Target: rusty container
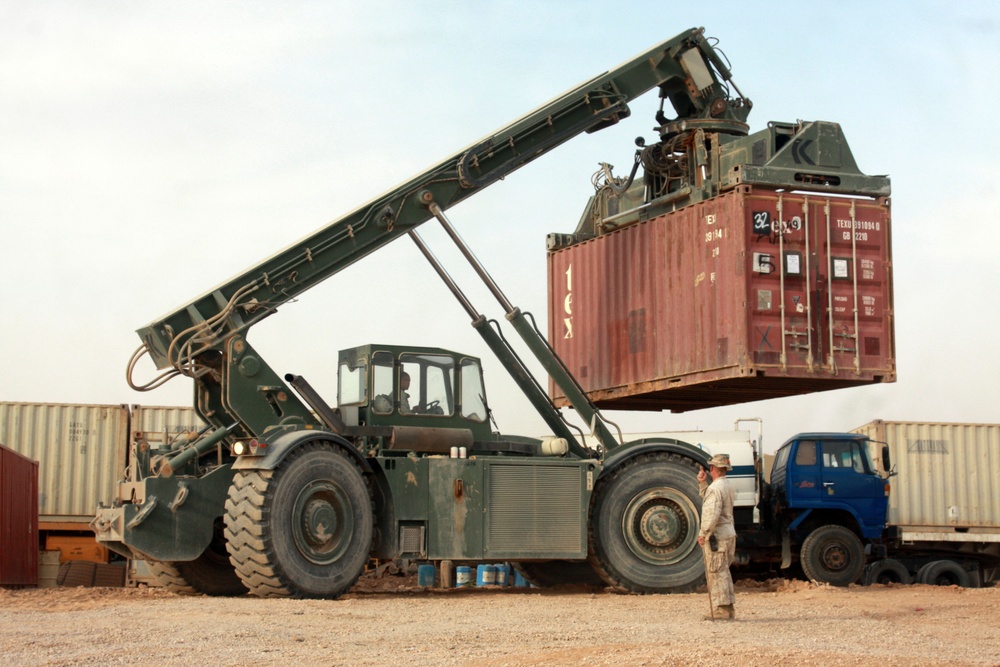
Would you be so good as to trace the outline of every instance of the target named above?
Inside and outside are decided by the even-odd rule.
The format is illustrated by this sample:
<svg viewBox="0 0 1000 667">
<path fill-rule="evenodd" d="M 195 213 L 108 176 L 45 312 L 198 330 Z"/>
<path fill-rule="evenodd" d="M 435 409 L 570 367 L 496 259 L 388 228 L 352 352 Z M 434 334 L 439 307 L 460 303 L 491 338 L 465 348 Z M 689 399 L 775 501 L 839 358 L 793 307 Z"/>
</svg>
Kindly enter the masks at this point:
<svg viewBox="0 0 1000 667">
<path fill-rule="evenodd" d="M 0 587 L 28 587 L 37 585 L 39 573 L 38 500 L 38 463 L 0 444 Z"/>
<path fill-rule="evenodd" d="M 889 201 L 765 190 L 742 186 L 726 194 L 548 253 L 549 333 L 551 344 L 595 404 L 606 409 L 684 411 L 896 380 Z M 561 392 L 550 384 L 550 392 L 558 405 L 566 404 Z"/>
</svg>

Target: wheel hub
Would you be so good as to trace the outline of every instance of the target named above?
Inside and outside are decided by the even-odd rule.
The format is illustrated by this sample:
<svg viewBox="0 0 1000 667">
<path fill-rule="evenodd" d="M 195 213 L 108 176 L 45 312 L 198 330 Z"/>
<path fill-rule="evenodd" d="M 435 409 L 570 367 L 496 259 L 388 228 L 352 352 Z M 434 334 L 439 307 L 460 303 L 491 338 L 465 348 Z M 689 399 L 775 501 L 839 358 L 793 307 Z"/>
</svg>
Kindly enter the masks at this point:
<svg viewBox="0 0 1000 667">
<path fill-rule="evenodd" d="M 349 546 L 353 528 L 350 504 L 339 486 L 329 480 L 315 480 L 301 489 L 293 506 L 292 529 L 294 541 L 299 552 L 308 560 L 317 564 L 328 564 L 337 560 Z"/>
<path fill-rule="evenodd" d="M 827 547 L 823 552 L 822 558 L 824 564 L 829 570 L 834 571 L 842 570 L 849 564 L 849 557 L 843 546 L 834 544 Z"/>
<path fill-rule="evenodd" d="M 657 565 L 668 565 L 682 560 L 695 547 L 697 536 L 694 528 L 697 524 L 697 510 L 686 496 L 671 488 L 658 488 L 647 490 L 633 498 L 626 508 L 622 518 L 624 536 L 629 549 L 643 561 Z"/>
</svg>

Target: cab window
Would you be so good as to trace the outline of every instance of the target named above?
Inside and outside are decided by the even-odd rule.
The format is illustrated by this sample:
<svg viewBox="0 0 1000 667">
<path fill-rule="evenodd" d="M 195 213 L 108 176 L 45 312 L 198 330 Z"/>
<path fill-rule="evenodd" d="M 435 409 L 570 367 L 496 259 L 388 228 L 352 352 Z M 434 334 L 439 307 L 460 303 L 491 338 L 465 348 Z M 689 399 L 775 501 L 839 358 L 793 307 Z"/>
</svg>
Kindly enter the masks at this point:
<svg viewBox="0 0 1000 667">
<path fill-rule="evenodd" d="M 797 466 L 815 466 L 817 463 L 817 449 L 815 441 L 800 441 L 797 451 L 795 462 Z"/>
<path fill-rule="evenodd" d="M 362 404 L 367 400 L 367 367 L 364 359 L 341 363 L 338 374 L 338 405 L 344 405 Z"/>
<path fill-rule="evenodd" d="M 382 351 L 372 354 L 372 370 L 373 392 L 372 411 L 379 414 L 390 414 L 393 410 L 393 386 L 394 364 L 393 355 L 389 352 Z"/>
<path fill-rule="evenodd" d="M 450 356 L 427 354 L 404 354 L 399 356 L 401 364 L 400 385 L 400 412 L 406 413 L 408 408 L 410 413 L 444 416 L 454 415 L 454 392 L 455 376 L 454 361 Z M 408 388 L 403 390 L 405 373 Z"/>
<path fill-rule="evenodd" d="M 461 415 L 471 420 L 481 422 L 486 420 L 485 392 L 483 386 L 481 370 L 478 361 L 471 359 L 463 359 L 461 363 L 460 377 L 461 395 Z"/>
</svg>

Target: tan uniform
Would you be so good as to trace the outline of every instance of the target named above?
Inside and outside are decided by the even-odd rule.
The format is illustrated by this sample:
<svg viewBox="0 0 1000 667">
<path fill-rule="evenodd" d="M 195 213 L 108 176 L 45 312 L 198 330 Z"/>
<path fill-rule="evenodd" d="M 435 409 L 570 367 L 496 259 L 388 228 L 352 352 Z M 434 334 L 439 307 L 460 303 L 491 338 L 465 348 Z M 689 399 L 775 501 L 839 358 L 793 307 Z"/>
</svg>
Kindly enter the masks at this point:
<svg viewBox="0 0 1000 667">
<path fill-rule="evenodd" d="M 700 481 L 700 493 L 703 499 L 700 535 L 706 539 L 703 548 L 706 567 L 706 579 L 713 608 L 735 604 L 735 598 L 732 579 L 729 568 L 735 556 L 736 534 L 733 516 L 735 493 L 733 485 L 723 476 L 710 483 Z M 717 550 L 712 552 L 709 542 L 710 535 L 715 535 L 717 542 Z"/>
</svg>

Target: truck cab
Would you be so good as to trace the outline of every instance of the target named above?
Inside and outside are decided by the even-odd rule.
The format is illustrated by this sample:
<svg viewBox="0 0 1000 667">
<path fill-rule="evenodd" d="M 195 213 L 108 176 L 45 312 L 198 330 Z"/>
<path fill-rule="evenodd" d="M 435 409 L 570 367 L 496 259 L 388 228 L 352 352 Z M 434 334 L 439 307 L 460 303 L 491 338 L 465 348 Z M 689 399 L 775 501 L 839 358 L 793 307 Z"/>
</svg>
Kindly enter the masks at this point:
<svg viewBox="0 0 1000 667">
<path fill-rule="evenodd" d="M 792 437 L 778 449 L 771 472 L 769 510 L 782 531 L 785 544 L 783 562 L 788 563 L 791 544 L 800 545 L 800 561 L 805 572 L 811 579 L 839 585 L 849 585 L 860 577 L 872 541 L 882 537 L 885 526 L 889 487 L 878 473 L 869 453 L 868 438 L 862 435 L 846 433 L 803 433 Z"/>
<path fill-rule="evenodd" d="M 468 430 L 476 441 L 490 439 L 489 417 L 480 359 L 468 355 L 439 348 L 369 344 L 340 351 L 338 367 L 338 408 L 345 423 L 351 426 L 440 428 Z"/>
<path fill-rule="evenodd" d="M 784 511 L 794 511 L 798 520 L 807 512 L 841 513 L 852 518 L 858 533 L 867 540 L 881 537 L 885 523 L 888 498 L 885 481 L 878 473 L 869 453 L 867 438 L 855 434 L 835 433 L 803 433 L 795 436 L 782 445 L 776 454 L 771 476 L 772 496 Z"/>
</svg>

